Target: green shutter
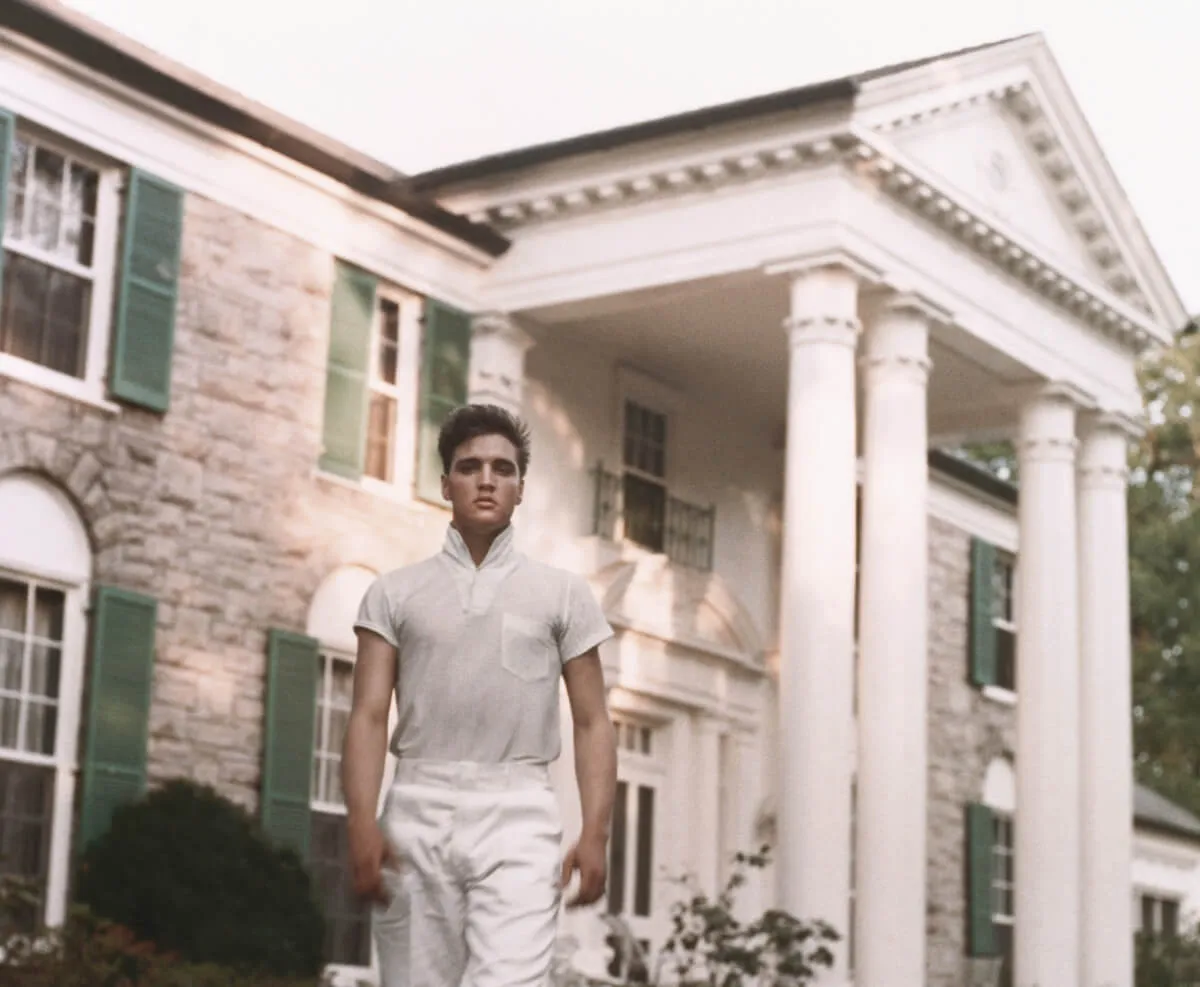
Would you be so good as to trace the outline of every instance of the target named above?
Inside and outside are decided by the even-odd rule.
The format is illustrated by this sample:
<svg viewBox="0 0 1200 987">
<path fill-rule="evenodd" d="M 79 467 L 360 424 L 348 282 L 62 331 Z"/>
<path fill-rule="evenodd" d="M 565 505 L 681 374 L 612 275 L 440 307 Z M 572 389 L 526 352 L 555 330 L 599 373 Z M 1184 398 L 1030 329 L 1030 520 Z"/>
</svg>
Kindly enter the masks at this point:
<svg viewBox="0 0 1200 987">
<path fill-rule="evenodd" d="M 85 847 L 107 830 L 115 808 L 139 798 L 145 786 L 147 737 L 154 662 L 157 603 L 151 598 L 112 587 L 100 587 L 96 592 L 91 624 L 92 636 L 87 734 L 81 801 L 80 842 Z"/>
<path fill-rule="evenodd" d="M 435 503 L 444 504 L 441 492 L 442 465 L 437 448 L 440 429 L 450 412 L 467 402 L 471 335 L 470 318 L 468 314 L 429 298 L 425 305 L 417 469 L 417 496 Z"/>
<path fill-rule="evenodd" d="M 368 378 L 372 331 L 375 309 L 377 280 L 372 275 L 338 261 L 331 307 L 331 320 L 320 466 L 324 470 L 357 481 L 361 476 L 364 467 L 369 393 Z"/>
<path fill-rule="evenodd" d="M 6 210 L 8 199 L 8 183 L 12 157 L 12 146 L 15 134 L 15 118 L 8 112 L 0 109 L 0 243 L 2 243 L 6 224 Z M 2 294 L 3 252 L 0 248 L 0 292 Z"/>
<path fill-rule="evenodd" d="M 993 920 L 993 860 L 995 836 L 994 817 L 991 809 L 981 804 L 969 804 L 966 810 L 967 936 L 968 955 L 975 957 L 997 956 L 997 944 Z"/>
<path fill-rule="evenodd" d="M 993 582 L 996 564 L 996 551 L 993 545 L 975 537 L 971 543 L 970 619 L 970 681 L 979 688 L 996 683 L 997 660 L 996 630 L 994 624 Z"/>
<path fill-rule="evenodd" d="M 320 656 L 318 642 L 313 638 L 281 630 L 270 630 L 268 647 L 268 671 L 261 812 L 264 830 L 278 843 L 294 848 L 303 857 L 307 857 L 310 831 L 310 789 L 314 748 L 317 677 Z"/>
<path fill-rule="evenodd" d="M 160 412 L 166 411 L 169 403 L 183 220 L 183 191 L 155 177 L 135 170 L 130 172 L 123 240 L 121 277 L 108 390 L 113 397 Z"/>
</svg>

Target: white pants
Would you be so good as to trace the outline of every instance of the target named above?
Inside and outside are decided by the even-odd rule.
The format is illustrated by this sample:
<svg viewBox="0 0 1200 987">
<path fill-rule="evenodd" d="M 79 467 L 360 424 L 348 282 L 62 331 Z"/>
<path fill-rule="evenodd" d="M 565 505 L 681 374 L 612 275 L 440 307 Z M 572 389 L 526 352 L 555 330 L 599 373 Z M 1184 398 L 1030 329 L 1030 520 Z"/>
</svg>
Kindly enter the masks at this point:
<svg viewBox="0 0 1200 987">
<path fill-rule="evenodd" d="M 559 908 L 562 829 L 557 801 L 545 767 L 525 764 L 494 764 L 401 760 L 385 802 L 381 826 L 401 861 L 397 872 L 384 874 L 391 904 L 375 909 L 374 924 L 382 987 L 546 987 L 554 949 Z"/>
</svg>

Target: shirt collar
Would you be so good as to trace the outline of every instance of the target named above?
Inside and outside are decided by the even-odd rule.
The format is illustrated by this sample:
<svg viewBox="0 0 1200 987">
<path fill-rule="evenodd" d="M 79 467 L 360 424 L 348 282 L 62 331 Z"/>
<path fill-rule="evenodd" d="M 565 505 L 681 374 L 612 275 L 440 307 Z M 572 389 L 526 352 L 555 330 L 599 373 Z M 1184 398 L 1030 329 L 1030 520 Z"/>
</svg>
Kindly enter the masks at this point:
<svg viewBox="0 0 1200 987">
<path fill-rule="evenodd" d="M 496 536 L 483 562 L 478 568 L 482 569 L 502 565 L 511 560 L 514 553 L 513 539 L 514 535 L 514 527 L 511 523 Z M 474 569 L 475 565 L 468 548 L 459 531 L 451 524 L 448 528 L 443 550 L 453 561 L 468 568 Z"/>
</svg>

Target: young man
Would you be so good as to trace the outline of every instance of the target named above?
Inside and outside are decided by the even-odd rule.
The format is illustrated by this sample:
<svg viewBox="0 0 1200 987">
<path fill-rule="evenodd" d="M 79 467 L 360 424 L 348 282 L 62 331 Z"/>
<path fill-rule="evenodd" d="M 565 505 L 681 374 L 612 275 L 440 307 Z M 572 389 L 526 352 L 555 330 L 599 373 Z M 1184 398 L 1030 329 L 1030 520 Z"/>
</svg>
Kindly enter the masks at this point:
<svg viewBox="0 0 1200 987">
<path fill-rule="evenodd" d="M 514 549 L 511 517 L 521 500 L 529 455 L 528 431 L 517 418 L 494 406 L 471 405 L 454 412 L 442 428 L 438 446 L 444 469 L 443 494 L 452 506 L 452 519 L 439 555 L 380 576 L 364 595 L 355 627 L 359 640 L 353 700 L 341 764 L 356 891 L 376 901 L 374 921 L 383 987 L 544 987 L 551 963 L 562 891 L 576 870 L 580 886 L 570 905 L 590 905 L 605 892 L 608 826 L 615 794 L 616 752 L 597 647 L 612 632 L 583 578 L 535 563 Z M 574 722 L 575 762 L 583 816 L 582 836 L 563 858 L 562 829 L 546 766 L 559 755 L 559 677 L 564 680 Z M 380 820 L 375 814 L 388 744 L 387 723 L 394 694 L 399 718 L 389 746 L 399 762 Z"/>
</svg>

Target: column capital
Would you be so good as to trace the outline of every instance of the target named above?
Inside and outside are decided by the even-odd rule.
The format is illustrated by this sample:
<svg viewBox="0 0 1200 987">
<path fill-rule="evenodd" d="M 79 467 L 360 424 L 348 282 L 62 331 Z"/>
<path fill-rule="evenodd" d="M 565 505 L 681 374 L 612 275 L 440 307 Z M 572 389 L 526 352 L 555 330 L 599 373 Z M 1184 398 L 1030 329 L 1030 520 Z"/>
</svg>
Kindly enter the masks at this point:
<svg viewBox="0 0 1200 987">
<path fill-rule="evenodd" d="M 1076 434 L 1076 423 L 1081 404 L 1087 400 L 1084 394 L 1070 385 L 1050 382 L 1023 389 L 1017 449 L 1022 462 L 1074 462 L 1078 445 Z"/>
<path fill-rule="evenodd" d="M 520 414 L 523 396 L 525 352 L 534 344 L 533 338 L 520 328 L 507 313 L 488 311 L 473 316 L 471 320 L 471 350 L 468 391 L 470 403 L 498 405 L 515 414 Z"/>
<path fill-rule="evenodd" d="M 1136 435 L 1136 425 L 1126 416 L 1109 413 L 1100 413 L 1084 417 L 1078 467 L 1080 488 L 1084 490 L 1110 490 L 1123 492 L 1128 480 L 1129 471 L 1128 456 L 1130 439 Z"/>
<path fill-rule="evenodd" d="M 866 319 L 865 352 L 860 362 L 869 373 L 897 373 L 910 377 L 917 383 L 925 383 L 932 365 L 928 355 L 928 337 L 931 324 L 949 322 L 949 312 L 915 293 L 904 292 L 878 297 L 870 307 Z"/>
<path fill-rule="evenodd" d="M 473 338 L 484 337 L 496 337 L 523 353 L 534 345 L 534 339 L 518 326 L 508 313 L 496 311 L 485 311 L 471 317 L 471 332 Z"/>
<path fill-rule="evenodd" d="M 832 315 L 790 315 L 784 319 L 784 327 L 792 347 L 815 343 L 824 343 L 844 346 L 852 350 L 856 348 L 858 338 L 861 332 L 861 324 L 857 318 Z"/>
</svg>

